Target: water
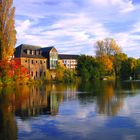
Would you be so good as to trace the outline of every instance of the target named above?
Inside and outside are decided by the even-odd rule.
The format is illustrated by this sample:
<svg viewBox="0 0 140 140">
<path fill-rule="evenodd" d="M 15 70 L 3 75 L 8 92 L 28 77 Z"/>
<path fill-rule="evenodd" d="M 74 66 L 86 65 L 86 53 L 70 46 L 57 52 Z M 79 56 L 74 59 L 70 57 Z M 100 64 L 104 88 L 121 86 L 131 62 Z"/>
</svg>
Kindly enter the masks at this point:
<svg viewBox="0 0 140 140">
<path fill-rule="evenodd" d="M 67 84 L 50 84 L 39 86 L 24 86 L 10 87 L 0 88 L 0 140 L 64 140 L 106 140 L 140 140 L 140 82 L 110 82 L 104 81 L 100 82 L 96 81 L 97 82 L 65 85 Z"/>
</svg>

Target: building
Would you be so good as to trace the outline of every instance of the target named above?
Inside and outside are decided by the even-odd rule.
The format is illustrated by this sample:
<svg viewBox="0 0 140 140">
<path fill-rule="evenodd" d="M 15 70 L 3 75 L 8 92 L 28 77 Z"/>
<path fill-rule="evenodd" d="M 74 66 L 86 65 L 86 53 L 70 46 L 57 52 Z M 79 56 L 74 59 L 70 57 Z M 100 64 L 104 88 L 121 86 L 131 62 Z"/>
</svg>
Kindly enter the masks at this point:
<svg viewBox="0 0 140 140">
<path fill-rule="evenodd" d="M 62 64 L 67 68 L 73 70 L 77 67 L 77 60 L 79 56 L 80 55 L 74 55 L 64 54 L 60 54 L 58 55 L 59 61 L 61 61 Z"/>
<path fill-rule="evenodd" d="M 46 47 L 41 49 L 42 51 L 42 56 L 46 58 L 47 58 L 48 62 L 47 60 L 47 68 L 51 70 L 57 69 L 56 68 L 58 61 L 58 53 L 56 49 L 52 46 L 50 47 Z"/>
<path fill-rule="evenodd" d="M 39 79 L 42 77 L 46 77 L 46 71 L 47 69 L 50 70 L 52 79 L 53 78 L 55 78 L 55 71 L 54 71 L 56 68 L 58 63 L 58 59 L 66 68 L 73 70 L 76 68 L 77 64 L 77 58 L 80 56 L 76 55 L 60 54 L 58 56 L 58 53 L 55 47 L 51 46 L 52 47 L 45 47 L 43 48 L 39 46 L 30 45 L 26 44 L 22 44 L 17 47 L 16 46 L 14 57 L 20 61 L 20 64 L 27 68 L 29 70 L 30 78 L 33 79 Z"/>
<path fill-rule="evenodd" d="M 36 46 L 24 44 L 22 44 L 17 47 L 16 46 L 15 53 L 15 58 L 18 58 L 20 62 L 20 64 L 27 68 L 29 71 L 29 72 L 31 79 L 38 79 L 46 76 L 46 70 L 49 69 L 55 69 L 57 65 L 58 56 L 57 51 L 54 47 L 49 47 L 41 48 L 40 46 Z"/>
</svg>

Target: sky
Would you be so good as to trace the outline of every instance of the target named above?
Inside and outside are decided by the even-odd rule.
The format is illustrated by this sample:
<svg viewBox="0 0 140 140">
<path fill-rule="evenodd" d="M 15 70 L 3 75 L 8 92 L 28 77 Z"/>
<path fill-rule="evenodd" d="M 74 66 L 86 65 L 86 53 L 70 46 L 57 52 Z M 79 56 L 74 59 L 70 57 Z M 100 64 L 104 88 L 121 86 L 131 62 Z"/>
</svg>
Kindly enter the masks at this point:
<svg viewBox="0 0 140 140">
<path fill-rule="evenodd" d="M 38 45 L 42 47 L 55 46 L 59 53 L 72 54 L 78 54 L 95 55 L 95 44 L 97 40 L 102 40 L 108 37 L 114 38 L 121 47 L 123 52 L 126 53 L 129 57 L 133 57 L 140 58 L 140 0 L 13 0 L 13 4 L 16 8 L 15 17 L 15 25 L 17 33 L 17 42 L 16 46 L 23 44 Z"/>
</svg>

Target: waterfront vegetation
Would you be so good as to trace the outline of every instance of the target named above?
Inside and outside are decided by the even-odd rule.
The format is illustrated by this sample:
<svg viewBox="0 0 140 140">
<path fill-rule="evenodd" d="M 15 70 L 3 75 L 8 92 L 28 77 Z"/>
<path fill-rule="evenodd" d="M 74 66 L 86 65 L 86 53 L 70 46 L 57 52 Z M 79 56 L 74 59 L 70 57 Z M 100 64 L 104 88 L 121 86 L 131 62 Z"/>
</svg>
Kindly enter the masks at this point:
<svg viewBox="0 0 140 140">
<path fill-rule="evenodd" d="M 124 80 L 135 80 L 140 78 L 140 59 L 132 58 L 133 57 L 128 57 L 127 54 L 123 53 L 120 46 L 118 45 L 114 39 L 110 38 L 105 38 L 107 39 L 97 41 L 95 45 L 96 49 L 96 55 L 95 57 L 91 56 L 81 55 L 78 60 L 77 72 L 81 79 L 87 80 L 106 79 L 119 79 L 117 78 Z"/>
</svg>

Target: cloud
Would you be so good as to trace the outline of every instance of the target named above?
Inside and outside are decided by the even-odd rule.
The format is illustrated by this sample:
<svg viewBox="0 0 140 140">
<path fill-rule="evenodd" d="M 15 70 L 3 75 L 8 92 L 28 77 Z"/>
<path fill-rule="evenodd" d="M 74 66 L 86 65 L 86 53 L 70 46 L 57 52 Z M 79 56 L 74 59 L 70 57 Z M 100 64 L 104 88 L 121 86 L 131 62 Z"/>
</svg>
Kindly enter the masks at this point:
<svg viewBox="0 0 140 140">
<path fill-rule="evenodd" d="M 22 129 L 22 131 L 30 133 L 32 131 L 31 127 L 28 122 L 22 121 L 21 119 L 17 119 L 18 128 L 19 128 L 21 132 Z"/>
<path fill-rule="evenodd" d="M 139 25 L 139 21 L 140 21 L 139 17 L 134 15 L 138 15 L 140 8 L 138 5 L 134 4 L 132 0 L 90 0 L 86 1 L 82 0 L 70 0 L 66 1 L 58 0 L 29 0 L 31 1 L 23 0 L 18 1 L 14 0 L 14 4 L 16 7 L 16 19 L 17 41 L 17 45 L 23 43 L 44 46 L 48 46 L 53 45 L 57 48 L 59 52 L 64 53 L 71 53 L 84 54 L 82 53 L 93 55 L 94 53 L 94 46 L 95 42 L 99 39 L 103 39 L 107 37 L 113 37 L 119 42 L 122 47 L 124 51 L 131 55 L 130 50 L 136 51 L 138 48 L 139 40 L 139 36 L 138 32 L 140 31 Z M 73 48 L 75 50 L 73 53 Z"/>
</svg>

